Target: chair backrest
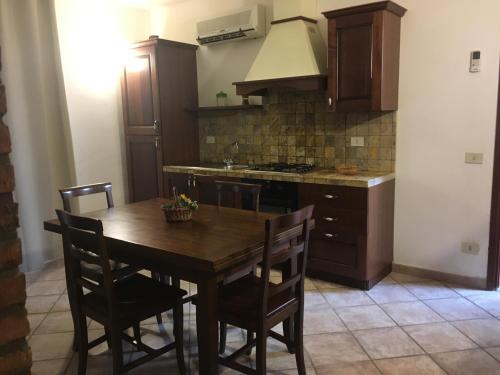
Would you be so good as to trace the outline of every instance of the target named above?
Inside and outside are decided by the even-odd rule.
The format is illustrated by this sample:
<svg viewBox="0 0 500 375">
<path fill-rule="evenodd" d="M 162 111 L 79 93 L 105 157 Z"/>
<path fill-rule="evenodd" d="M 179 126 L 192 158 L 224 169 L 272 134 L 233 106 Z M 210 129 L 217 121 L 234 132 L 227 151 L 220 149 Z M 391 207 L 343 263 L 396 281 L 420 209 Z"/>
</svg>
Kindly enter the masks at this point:
<svg viewBox="0 0 500 375">
<path fill-rule="evenodd" d="M 98 183 L 94 184 L 71 187 L 59 190 L 59 192 L 63 201 L 63 207 L 66 212 L 71 212 L 71 206 L 70 201 L 72 198 L 94 194 L 101 193 L 105 193 L 107 202 L 108 208 L 114 207 L 112 193 L 112 185 L 109 181 L 104 183 Z"/>
<path fill-rule="evenodd" d="M 77 309 L 77 313 L 81 311 L 83 300 L 83 288 L 87 289 L 106 298 L 108 306 L 108 310 L 110 314 L 114 314 L 114 310 L 113 306 L 116 306 L 116 298 L 113 287 L 113 278 L 108 253 L 103 234 L 103 226 L 101 221 L 87 217 L 73 215 L 65 211 L 60 210 L 56 210 L 57 215 L 61 224 L 65 264 L 67 274 L 68 286 L 68 293 L 71 305 Z M 102 283 L 98 283 L 86 278 L 82 274 L 82 262 L 99 267 L 102 271 Z"/>
<path fill-rule="evenodd" d="M 279 295 L 284 297 L 276 299 L 287 304 L 296 299 L 303 307 L 304 283 L 308 251 L 308 245 L 311 221 L 314 205 L 310 205 L 306 207 L 289 214 L 283 215 L 265 222 L 265 243 L 261 274 L 261 285 L 262 317 L 267 317 L 282 306 L 271 306 L 269 303 L 272 298 Z M 292 269 L 288 277 L 279 284 L 269 285 L 271 268 L 280 265 L 285 265 L 290 266 L 294 257 L 297 260 L 295 269 Z"/>
<path fill-rule="evenodd" d="M 250 194 L 252 198 L 252 210 L 259 212 L 260 194 L 262 186 L 257 184 L 242 183 L 229 181 L 215 181 L 217 192 L 217 198 L 218 206 L 222 206 L 222 197 L 223 193 L 228 192 L 232 194 L 232 208 L 241 208 L 241 200 L 242 194 Z"/>
</svg>

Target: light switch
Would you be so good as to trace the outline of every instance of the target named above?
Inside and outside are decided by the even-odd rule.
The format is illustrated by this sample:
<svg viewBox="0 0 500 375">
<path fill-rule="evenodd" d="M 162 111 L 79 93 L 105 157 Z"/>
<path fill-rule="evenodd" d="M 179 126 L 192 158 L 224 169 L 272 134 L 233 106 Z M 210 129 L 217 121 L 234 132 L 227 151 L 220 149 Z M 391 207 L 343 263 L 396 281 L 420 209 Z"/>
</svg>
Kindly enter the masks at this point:
<svg viewBox="0 0 500 375">
<path fill-rule="evenodd" d="M 364 137 L 351 137 L 351 146 L 356 147 L 364 147 Z"/>
<path fill-rule="evenodd" d="M 483 164 L 483 153 L 474 153 L 466 152 L 465 155 L 465 163 L 472 164 Z"/>
<path fill-rule="evenodd" d="M 215 137 L 213 136 L 207 136 L 206 139 L 206 143 L 209 144 L 214 144 L 215 142 Z"/>
</svg>

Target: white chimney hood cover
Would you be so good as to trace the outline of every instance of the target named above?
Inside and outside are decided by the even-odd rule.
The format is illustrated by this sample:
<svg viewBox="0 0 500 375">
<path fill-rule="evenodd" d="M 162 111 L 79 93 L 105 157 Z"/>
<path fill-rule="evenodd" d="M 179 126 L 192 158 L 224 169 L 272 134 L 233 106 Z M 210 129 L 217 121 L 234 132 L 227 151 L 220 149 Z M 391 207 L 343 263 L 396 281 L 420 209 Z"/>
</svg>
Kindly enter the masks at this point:
<svg viewBox="0 0 500 375">
<path fill-rule="evenodd" d="M 326 46 L 323 42 L 317 24 L 306 19 L 297 17 L 297 19 L 285 20 L 287 22 L 273 23 L 271 28 L 244 81 L 266 80 L 282 78 L 318 75 L 326 74 Z"/>
</svg>

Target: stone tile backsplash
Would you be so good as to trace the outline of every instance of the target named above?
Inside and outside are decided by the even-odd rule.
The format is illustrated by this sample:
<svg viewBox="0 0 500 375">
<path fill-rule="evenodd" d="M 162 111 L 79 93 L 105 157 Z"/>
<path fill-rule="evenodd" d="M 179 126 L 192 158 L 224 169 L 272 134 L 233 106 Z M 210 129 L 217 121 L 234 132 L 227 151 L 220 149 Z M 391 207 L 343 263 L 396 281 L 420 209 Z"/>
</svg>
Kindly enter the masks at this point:
<svg viewBox="0 0 500 375">
<path fill-rule="evenodd" d="M 274 90 L 263 99 L 263 109 L 250 109 L 234 111 L 218 111 L 202 113 L 199 117 L 200 157 L 202 162 L 221 162 L 226 157 L 230 156 L 238 163 L 247 164 L 276 162 L 299 163 L 309 163 L 321 167 L 331 167 L 343 163 L 352 163 L 358 165 L 361 170 L 376 172 L 394 172 L 395 154 L 396 112 L 339 113 L 327 112 L 324 92 L 309 92 Z M 351 146 L 351 136 L 363 137 L 364 146 Z M 239 144 L 239 152 L 234 154 L 231 145 L 236 139 Z"/>
</svg>

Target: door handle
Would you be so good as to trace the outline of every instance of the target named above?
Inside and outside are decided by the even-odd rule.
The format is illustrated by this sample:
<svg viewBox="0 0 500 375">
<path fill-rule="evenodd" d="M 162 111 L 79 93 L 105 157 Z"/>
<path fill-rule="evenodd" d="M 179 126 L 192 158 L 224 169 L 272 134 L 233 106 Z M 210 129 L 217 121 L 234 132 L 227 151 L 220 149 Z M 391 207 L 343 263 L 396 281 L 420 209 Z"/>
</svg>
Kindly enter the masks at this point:
<svg viewBox="0 0 500 375">
<path fill-rule="evenodd" d="M 191 186 L 191 176 L 188 176 L 188 178 L 187 183 L 189 189 Z"/>
<path fill-rule="evenodd" d="M 155 148 L 158 148 L 160 140 L 159 137 L 155 137 Z"/>
<path fill-rule="evenodd" d="M 154 120 L 153 124 L 154 132 L 156 133 L 160 132 L 159 131 L 160 122 L 158 120 Z"/>
<path fill-rule="evenodd" d="M 330 96 L 328 99 L 328 105 L 331 106 L 332 106 L 332 99 Z"/>
<path fill-rule="evenodd" d="M 193 187 L 196 187 L 196 176 L 193 176 L 193 184 L 192 182 Z"/>
<path fill-rule="evenodd" d="M 326 221 L 330 222 L 337 221 L 338 221 L 338 219 L 336 216 L 335 218 L 329 217 L 324 217 L 323 219 Z"/>
<path fill-rule="evenodd" d="M 340 197 L 337 195 L 326 194 L 323 196 L 327 199 L 336 199 Z"/>
<path fill-rule="evenodd" d="M 328 238 L 334 238 L 338 237 L 338 234 L 326 233 L 324 233 L 324 236 Z"/>
</svg>

